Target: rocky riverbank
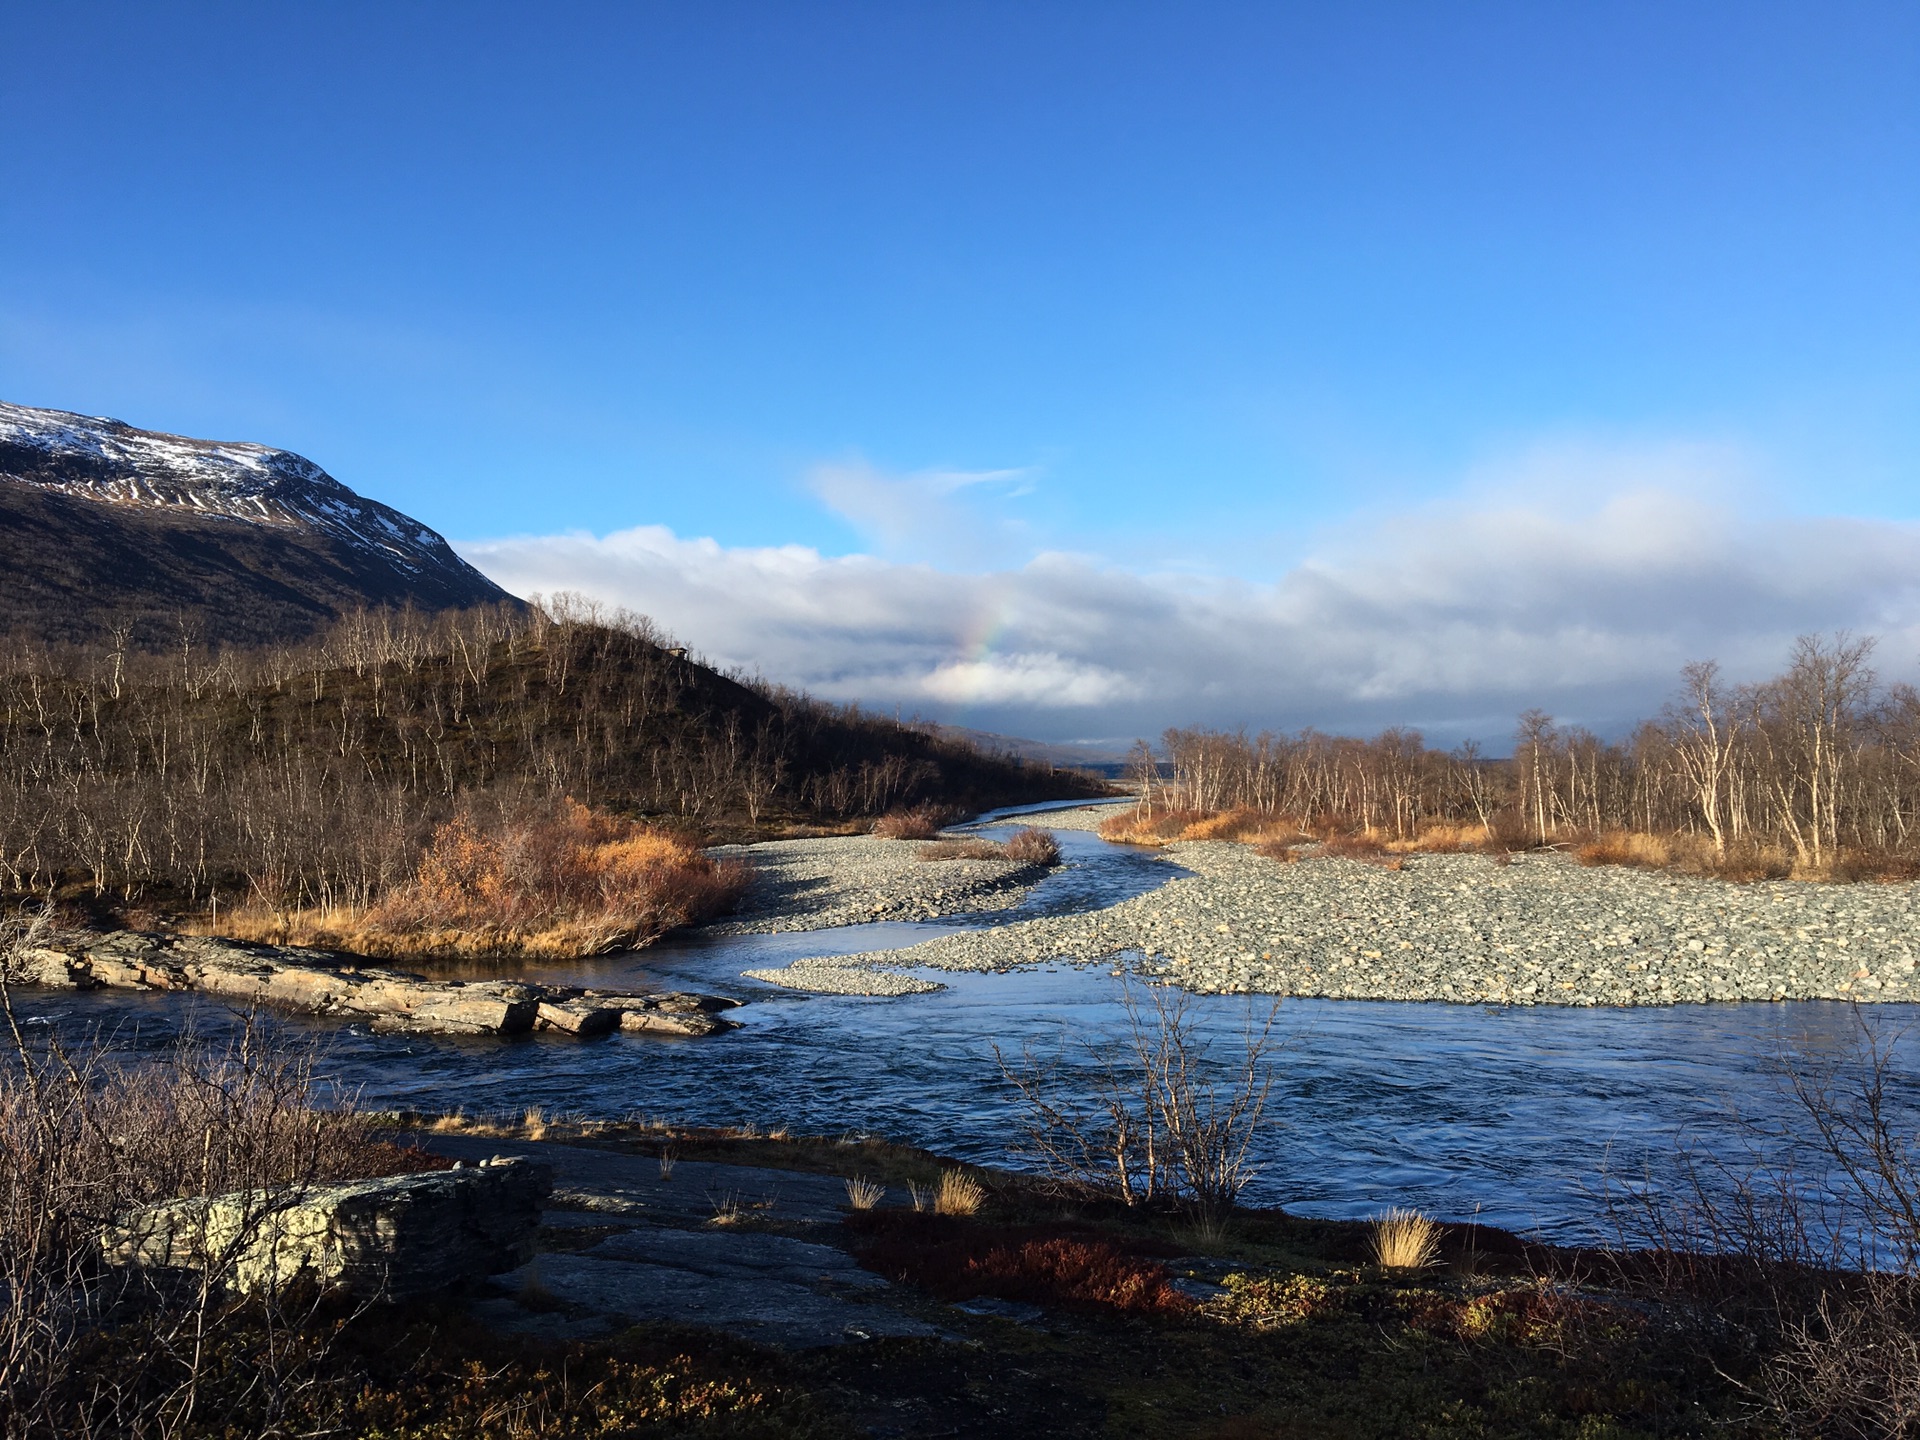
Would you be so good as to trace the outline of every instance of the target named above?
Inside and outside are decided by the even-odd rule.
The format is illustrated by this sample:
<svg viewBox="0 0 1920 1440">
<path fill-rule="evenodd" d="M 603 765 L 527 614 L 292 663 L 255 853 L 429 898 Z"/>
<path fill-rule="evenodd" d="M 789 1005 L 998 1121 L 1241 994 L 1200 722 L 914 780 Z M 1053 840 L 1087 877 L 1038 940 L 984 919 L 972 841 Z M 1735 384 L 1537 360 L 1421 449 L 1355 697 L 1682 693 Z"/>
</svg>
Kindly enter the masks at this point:
<svg viewBox="0 0 1920 1440">
<path fill-rule="evenodd" d="M 166 936 L 124 931 L 58 939 L 23 947 L 8 957 L 6 980 L 64 989 L 114 988 L 203 992 L 228 999 L 365 1022 L 375 1031 L 464 1035 L 511 1035 L 547 1030 L 586 1038 L 617 1031 L 703 1037 L 735 1027 L 714 1014 L 738 1003 L 726 998 L 680 993 L 624 994 L 510 981 L 433 979 L 398 971 L 347 964 L 328 952 L 200 937 Z"/>
<path fill-rule="evenodd" d="M 776 933 L 814 930 L 878 921 L 921 920 L 1000 911 L 1017 906 L 1031 887 L 1047 874 L 1045 867 L 997 859 L 919 860 L 922 842 L 870 836 L 805 839 L 720 847 L 707 852 L 716 859 L 747 861 L 755 875 L 734 916 L 705 928 L 711 934 Z"/>
<path fill-rule="evenodd" d="M 1399 870 L 1352 860 L 1311 858 L 1284 865 L 1232 842 L 1170 845 L 1164 858 L 1189 873 L 1148 894 L 1090 913 L 1046 917 L 943 937 L 908 949 L 805 961 L 755 977 L 809 990 L 886 995 L 928 989 L 932 983 L 903 970 L 981 971 L 1060 961 L 1089 962 L 1125 955 L 1140 971 L 1196 991 L 1495 1004 L 1632 1005 L 1745 1000 L 1825 999 L 1871 1001 L 1920 999 L 1920 885 L 1775 882 L 1743 885 L 1616 867 L 1585 868 L 1554 852 L 1519 855 L 1503 866 L 1482 855 L 1412 855 Z"/>
</svg>

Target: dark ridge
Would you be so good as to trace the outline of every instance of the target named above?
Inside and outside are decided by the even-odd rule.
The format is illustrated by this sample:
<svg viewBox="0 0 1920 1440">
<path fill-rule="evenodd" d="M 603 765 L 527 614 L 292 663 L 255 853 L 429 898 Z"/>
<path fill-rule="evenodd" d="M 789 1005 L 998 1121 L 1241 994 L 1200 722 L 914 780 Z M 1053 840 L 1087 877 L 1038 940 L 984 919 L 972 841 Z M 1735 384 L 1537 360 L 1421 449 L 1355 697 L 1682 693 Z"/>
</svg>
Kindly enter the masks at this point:
<svg viewBox="0 0 1920 1440">
<path fill-rule="evenodd" d="M 114 420 L 0 403 L 0 604 L 8 630 L 55 644 L 88 643 L 107 631 L 125 632 L 137 648 L 171 644 L 184 628 L 203 642 L 255 645 L 310 636 L 349 612 L 370 606 L 409 606 L 425 612 L 518 602 L 457 556 L 442 536 L 400 512 L 356 493 L 301 456 L 257 445 L 196 440 L 137 429 Z"/>
<path fill-rule="evenodd" d="M 60 644 L 86 644 L 122 624 L 131 624 L 137 648 L 169 645 L 185 623 L 204 641 L 254 646 L 313 634 L 361 606 L 409 604 L 429 612 L 511 599 L 471 567 L 405 572 L 382 554 L 330 533 L 196 514 L 185 510 L 96 501 L 0 478 L 0 597 L 10 630 Z"/>
</svg>

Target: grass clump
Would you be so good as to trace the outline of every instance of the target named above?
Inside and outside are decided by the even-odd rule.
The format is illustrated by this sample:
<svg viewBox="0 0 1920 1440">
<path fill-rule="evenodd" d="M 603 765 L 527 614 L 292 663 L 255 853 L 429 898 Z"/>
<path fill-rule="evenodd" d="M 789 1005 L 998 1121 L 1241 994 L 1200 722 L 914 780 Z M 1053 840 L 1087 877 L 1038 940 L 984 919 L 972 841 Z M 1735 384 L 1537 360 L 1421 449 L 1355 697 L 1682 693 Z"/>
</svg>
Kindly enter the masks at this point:
<svg viewBox="0 0 1920 1440">
<path fill-rule="evenodd" d="M 964 1217 L 977 1214 L 987 1198 L 986 1188 L 978 1179 L 960 1170 L 950 1170 L 943 1172 L 933 1193 L 932 1207 L 935 1214 Z"/>
<path fill-rule="evenodd" d="M 886 1187 L 879 1182 L 865 1177 L 853 1176 L 844 1181 L 850 1209 L 857 1211 L 870 1211 L 876 1208 L 885 1195 Z"/>
<path fill-rule="evenodd" d="M 1414 1210 L 1394 1207 L 1372 1222 L 1371 1246 L 1375 1260 L 1383 1269 L 1409 1271 L 1426 1269 L 1434 1264 L 1440 1253 L 1442 1230 L 1436 1222 Z"/>
</svg>

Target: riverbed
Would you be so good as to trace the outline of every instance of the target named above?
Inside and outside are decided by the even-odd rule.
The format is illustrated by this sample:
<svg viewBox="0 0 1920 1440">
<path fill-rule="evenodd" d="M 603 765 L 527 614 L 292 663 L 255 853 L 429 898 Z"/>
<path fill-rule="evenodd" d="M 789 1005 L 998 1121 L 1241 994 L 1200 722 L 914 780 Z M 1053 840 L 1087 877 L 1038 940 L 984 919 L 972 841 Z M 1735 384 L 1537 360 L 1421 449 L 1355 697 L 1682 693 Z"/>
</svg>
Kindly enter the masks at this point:
<svg viewBox="0 0 1920 1440">
<path fill-rule="evenodd" d="M 898 999 L 802 993 L 742 976 L 810 957 L 894 949 L 983 926 L 1084 914 L 1149 894 L 1183 872 L 1158 854 L 1108 845 L 1081 827 L 1054 830 L 1069 863 L 1000 913 L 934 922 L 878 922 L 788 934 L 678 935 L 636 954 L 537 969 L 538 976 L 642 989 L 691 989 L 737 996 L 739 1031 L 713 1039 L 467 1040 L 382 1036 L 294 1020 L 328 1048 L 326 1068 L 367 1107 L 518 1114 L 531 1105 L 556 1113 L 883 1134 L 985 1164 L 1015 1163 L 1021 1107 L 995 1056 L 1060 1055 L 1077 1065 L 1125 1023 L 1115 964 L 1045 964 L 1006 972 L 925 972 L 943 988 Z M 1262 1170 L 1247 1198 L 1309 1214 L 1356 1218 L 1396 1204 L 1570 1240 L 1606 1238 L 1606 1175 L 1667 1174 L 1679 1144 L 1730 1155 L 1743 1150 L 1753 1127 L 1790 1119 L 1775 1072 L 1781 1055 L 1836 1056 L 1855 1040 L 1865 1009 L 1829 1002 L 1562 1007 L 1288 998 L 1279 1002 L 1276 1092 L 1256 1151 Z M 23 1016 L 71 1036 L 106 1023 L 131 1048 L 169 1046 L 188 1023 L 212 1031 L 234 1022 L 230 1012 L 187 996 L 40 993 L 19 997 Z M 1270 998 L 1198 993 L 1191 1002 L 1204 1030 L 1230 1052 L 1248 1018 L 1265 1019 Z M 1920 1006 L 1883 1002 L 1868 1017 L 1888 1034 L 1912 1028 Z M 1901 1068 L 1902 1104 L 1916 1101 L 1911 1062 Z"/>
</svg>

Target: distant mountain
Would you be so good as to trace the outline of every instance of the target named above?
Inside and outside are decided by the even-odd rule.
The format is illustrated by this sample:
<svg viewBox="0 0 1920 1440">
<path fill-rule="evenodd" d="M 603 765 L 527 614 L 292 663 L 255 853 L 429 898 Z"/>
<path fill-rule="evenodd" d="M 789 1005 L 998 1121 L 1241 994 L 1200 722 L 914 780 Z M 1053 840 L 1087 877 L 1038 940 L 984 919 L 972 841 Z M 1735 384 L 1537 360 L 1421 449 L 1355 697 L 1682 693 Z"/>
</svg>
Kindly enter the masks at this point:
<svg viewBox="0 0 1920 1440">
<path fill-rule="evenodd" d="M 1124 772 L 1130 747 L 1102 741 L 1045 742 L 981 731 L 967 727 L 937 724 L 930 727 L 941 736 L 962 741 L 986 753 L 1013 757 L 1032 763 L 1085 770 L 1115 778 Z"/>
<path fill-rule="evenodd" d="M 358 605 L 407 604 L 430 611 L 513 599 L 457 555 L 436 531 L 388 506 L 361 496 L 298 454 L 254 444 L 203 441 L 136 429 L 119 421 L 0 403 L 0 630 L 23 631 L 49 641 L 91 641 L 112 621 L 130 621 L 145 644 L 164 643 L 186 621 L 206 640 L 253 643 L 305 635 Z"/>
</svg>

